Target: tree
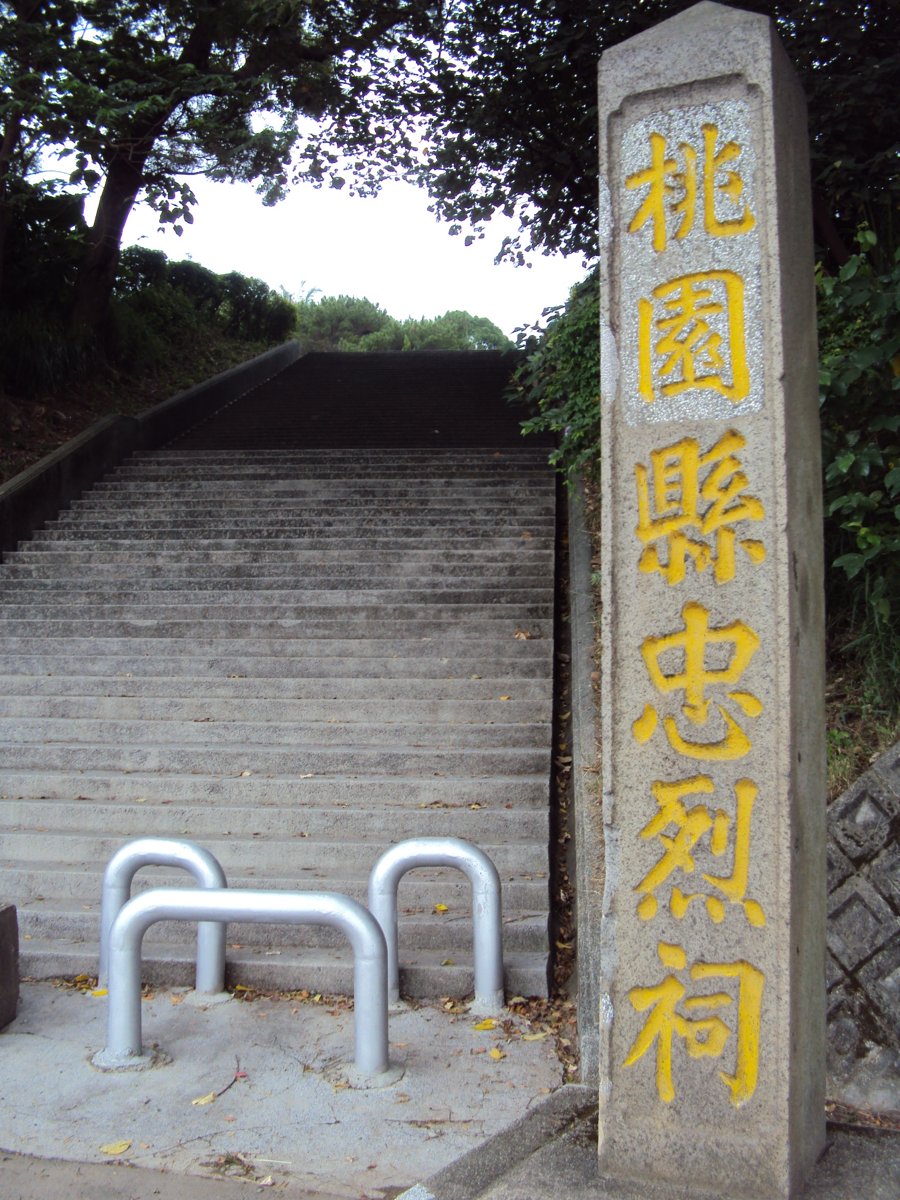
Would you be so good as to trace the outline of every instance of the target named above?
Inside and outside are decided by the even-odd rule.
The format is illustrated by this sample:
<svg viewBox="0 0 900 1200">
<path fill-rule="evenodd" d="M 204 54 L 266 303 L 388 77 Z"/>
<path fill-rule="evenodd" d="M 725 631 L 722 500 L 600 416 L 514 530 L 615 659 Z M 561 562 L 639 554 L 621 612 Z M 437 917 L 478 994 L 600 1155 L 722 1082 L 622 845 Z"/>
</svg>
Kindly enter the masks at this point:
<svg viewBox="0 0 900 1200">
<path fill-rule="evenodd" d="M 433 194 L 435 211 L 460 231 L 465 222 L 479 227 L 495 212 L 518 213 L 523 233 L 504 247 L 507 255 L 523 260 L 527 250 L 580 252 L 590 259 L 596 256 L 597 115 L 595 83 L 597 61 L 602 51 L 689 6 L 694 0 L 602 0 L 588 5 L 576 0 L 468 0 L 452 9 L 430 80 L 417 95 L 426 137 L 417 176 Z M 850 257 L 857 227 L 865 221 L 879 233 L 879 245 L 892 245 L 888 234 L 900 196 L 894 97 L 900 88 L 900 8 L 894 0 L 741 0 L 741 6 L 771 15 L 806 88 L 809 106 L 817 239 L 836 265 Z"/>
<path fill-rule="evenodd" d="M 465 350 L 512 349 L 512 343 L 490 319 L 459 311 L 449 311 L 442 316 L 400 321 L 392 317 L 382 308 L 367 299 L 342 295 L 301 302 L 297 307 L 297 336 L 306 350 L 315 351 L 335 350 L 346 351 Z"/>
<path fill-rule="evenodd" d="M 286 190 L 288 165 L 302 138 L 299 121 L 330 113 L 334 119 L 371 117 L 371 98 L 392 91 L 385 80 L 390 58 L 401 50 L 406 38 L 427 32 L 427 9 L 386 0 L 223 0 L 203 3 L 108 0 L 91 0 L 84 7 L 92 36 L 83 40 L 71 77 L 72 103 L 84 123 L 74 138 L 77 171 L 86 182 L 97 167 L 105 176 L 96 219 L 89 235 L 76 293 L 76 319 L 91 326 L 103 311 L 114 277 L 116 252 L 128 214 L 142 188 L 166 221 L 190 220 L 191 190 L 175 180 L 178 175 L 201 173 L 218 179 L 257 180 L 267 202 L 278 200 Z M 307 155 L 306 175 L 322 178 L 324 162 Z M 387 129 L 378 137 L 391 141 Z"/>
<path fill-rule="evenodd" d="M 432 5 L 389 0 L 52 0 L 16 0 L 1 7 L 0 75 L 8 95 L 4 100 L 4 136 L 20 148 L 0 160 L 0 170 L 27 169 L 22 130 L 34 132 L 40 143 L 61 146 L 74 160 L 69 183 L 89 190 L 102 182 L 95 220 L 87 235 L 75 295 L 75 322 L 93 328 L 103 315 L 113 286 L 119 246 L 128 214 L 141 194 L 174 226 L 191 219 L 192 192 L 182 177 L 200 173 L 217 179 L 257 181 L 266 202 L 275 202 L 287 190 L 291 158 L 300 151 L 304 178 L 326 179 L 337 158 L 317 134 L 304 132 L 303 121 L 329 115 L 337 126 L 368 127 L 371 158 L 358 164 L 361 186 L 377 186 L 387 160 L 401 158 L 408 140 L 399 120 L 398 64 L 408 43 L 417 47 L 429 39 Z"/>
<path fill-rule="evenodd" d="M 325 296 L 302 302 L 297 307 L 297 336 L 304 348 L 313 351 L 357 349 L 361 340 L 397 324 L 385 310 L 367 299 L 341 295 L 336 297 Z"/>
<path fill-rule="evenodd" d="M 0 296 L 2 292 L 9 236 L 17 222 L 27 221 L 26 210 L 31 217 L 52 189 L 28 183 L 26 177 L 36 163 L 41 150 L 64 133 L 65 123 L 54 82 L 62 56 L 71 45 L 75 21 L 75 6 L 71 2 L 49 3 L 45 0 L 12 0 L 0 4 Z"/>
</svg>

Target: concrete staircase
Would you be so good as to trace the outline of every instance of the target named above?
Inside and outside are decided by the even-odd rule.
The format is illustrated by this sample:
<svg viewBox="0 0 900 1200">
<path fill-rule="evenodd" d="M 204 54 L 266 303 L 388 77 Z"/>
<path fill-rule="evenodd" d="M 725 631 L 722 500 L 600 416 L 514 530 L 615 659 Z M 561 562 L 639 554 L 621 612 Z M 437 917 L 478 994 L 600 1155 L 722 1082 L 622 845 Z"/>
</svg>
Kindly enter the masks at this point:
<svg viewBox="0 0 900 1200">
<path fill-rule="evenodd" d="M 146 834 L 190 838 L 218 856 L 233 886 L 341 891 L 363 900 L 368 869 L 388 845 L 408 836 L 453 835 L 476 841 L 495 860 L 503 882 L 507 987 L 515 993 L 546 994 L 548 953 L 548 793 L 551 751 L 555 486 L 542 449 L 501 446 L 486 428 L 483 447 L 302 447 L 299 416 L 291 433 L 260 434 L 266 404 L 283 413 L 291 388 L 280 380 L 165 450 L 136 455 L 0 564 L 0 894 L 19 905 L 22 974 L 43 977 L 95 971 L 100 881 L 105 861 L 125 839 Z M 402 985 L 413 996 L 463 994 L 472 987 L 468 884 L 459 873 L 421 869 L 408 875 L 400 888 Z M 234 924 L 228 928 L 230 981 L 332 992 L 351 991 L 350 954 L 330 930 Z M 144 943 L 145 977 L 156 982 L 190 982 L 194 929 L 169 922 L 153 927 Z M 178 872 L 148 869 L 137 876 L 137 887 L 190 881 Z M 228 449 L 235 440 L 280 442 L 281 448 Z M 363 421 L 354 435 L 335 433 L 332 441 L 366 441 Z"/>
</svg>

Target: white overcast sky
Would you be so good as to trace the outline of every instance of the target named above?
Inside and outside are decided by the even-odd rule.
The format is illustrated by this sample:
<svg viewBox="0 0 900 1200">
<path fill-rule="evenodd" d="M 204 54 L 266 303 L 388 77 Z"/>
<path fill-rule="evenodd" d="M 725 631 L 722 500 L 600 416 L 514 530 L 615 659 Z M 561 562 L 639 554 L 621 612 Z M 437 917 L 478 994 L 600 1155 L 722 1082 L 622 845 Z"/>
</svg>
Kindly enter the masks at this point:
<svg viewBox="0 0 900 1200">
<path fill-rule="evenodd" d="M 156 215 L 145 205 L 136 205 L 126 226 L 123 245 L 137 244 L 163 250 L 173 262 L 188 257 L 218 273 L 234 270 L 260 279 L 297 297 L 315 287 L 326 295 L 344 294 L 371 299 L 397 318 L 435 316 L 458 308 L 490 319 L 511 337 L 516 326 L 537 321 L 543 308 L 564 301 L 571 286 L 585 274 L 580 257 L 534 256 L 532 268 L 493 263 L 504 235 L 515 232 L 515 223 L 500 216 L 489 224 L 485 238 L 467 247 L 462 236 L 450 237 L 447 226 L 427 211 L 427 195 L 407 184 L 387 184 L 379 196 L 368 200 L 333 190 L 299 186 L 277 206 L 265 208 L 251 185 L 216 184 L 199 178 L 190 182 L 198 198 L 193 221 L 180 238 L 168 227 L 159 230 Z"/>
</svg>

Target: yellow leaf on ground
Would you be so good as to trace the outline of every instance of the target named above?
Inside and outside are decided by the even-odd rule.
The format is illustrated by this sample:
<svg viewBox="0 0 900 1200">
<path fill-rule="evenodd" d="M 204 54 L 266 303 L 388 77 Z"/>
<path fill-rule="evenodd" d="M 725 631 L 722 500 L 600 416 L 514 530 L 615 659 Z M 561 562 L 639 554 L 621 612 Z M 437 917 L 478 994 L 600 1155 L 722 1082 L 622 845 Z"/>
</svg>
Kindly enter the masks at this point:
<svg viewBox="0 0 900 1200">
<path fill-rule="evenodd" d="M 495 1029 L 498 1022 L 493 1018 L 484 1018 L 484 1019 L 473 1025 L 472 1028 L 477 1031 L 483 1031 Z"/>
<path fill-rule="evenodd" d="M 500 1060 L 506 1057 L 505 1053 L 500 1048 L 495 1046 L 489 1051 L 489 1057 L 495 1060 Z"/>
<path fill-rule="evenodd" d="M 90 995 L 97 997 L 103 997 L 108 995 L 108 988 L 96 988 L 90 991 Z"/>
<path fill-rule="evenodd" d="M 99 1146 L 100 1152 L 110 1156 L 117 1156 L 126 1152 L 132 1145 L 132 1140 L 128 1139 L 125 1139 Z"/>
<path fill-rule="evenodd" d="M 441 961 L 441 966 L 450 966 L 455 965 L 454 960 L 450 959 L 446 959 Z"/>
<path fill-rule="evenodd" d="M 448 906 L 442 903 L 436 903 L 434 906 L 434 911 L 437 913 L 444 913 L 449 911 Z"/>
<path fill-rule="evenodd" d="M 210 1104 L 216 1099 L 216 1092 L 211 1092 L 207 1094 L 196 1098 L 191 1101 L 192 1106 L 202 1106 Z"/>
<path fill-rule="evenodd" d="M 533 1033 L 523 1035 L 522 1041 L 537 1041 L 542 1040 L 548 1036 L 548 1031 Z"/>
<path fill-rule="evenodd" d="M 498 698 L 502 701 L 508 701 L 511 699 L 510 695 L 502 695 Z"/>
</svg>

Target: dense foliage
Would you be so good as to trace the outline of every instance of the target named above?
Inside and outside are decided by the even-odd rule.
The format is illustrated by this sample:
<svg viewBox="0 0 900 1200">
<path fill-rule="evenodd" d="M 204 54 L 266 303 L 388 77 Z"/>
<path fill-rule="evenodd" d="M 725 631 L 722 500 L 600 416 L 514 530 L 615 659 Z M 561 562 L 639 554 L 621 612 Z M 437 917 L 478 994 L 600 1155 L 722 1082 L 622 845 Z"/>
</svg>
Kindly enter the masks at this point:
<svg viewBox="0 0 900 1200">
<path fill-rule="evenodd" d="M 512 342 L 488 319 L 460 311 L 451 311 L 434 318 L 396 320 L 379 306 L 366 299 L 343 296 L 304 300 L 297 306 L 297 336 L 305 348 L 311 350 L 372 351 L 512 349 Z"/>
<path fill-rule="evenodd" d="M 589 5 L 575 0 L 465 0 L 448 8 L 441 50 L 418 99 L 428 136 L 420 174 L 434 196 L 437 213 L 452 222 L 481 224 L 497 211 L 519 214 L 523 234 L 506 248 L 519 258 L 530 248 L 582 252 L 589 259 L 596 255 L 597 128 L 596 63 L 603 50 L 689 7 L 695 0 L 597 0 Z M 863 223 L 888 238 L 900 198 L 896 120 L 892 99 L 900 90 L 900 6 L 893 0 L 741 0 L 739 7 L 771 15 L 808 97 L 817 238 L 835 266 L 851 254 L 856 229 Z"/>
<path fill-rule="evenodd" d="M 876 265 L 884 259 L 870 230 L 860 234 L 859 249 L 835 274 L 818 272 L 820 363 L 827 557 L 832 569 L 828 576 L 830 608 L 854 629 L 865 629 L 864 649 L 877 660 L 872 664 L 893 692 L 895 704 L 900 696 L 900 246 L 884 269 Z"/>
<path fill-rule="evenodd" d="M 68 329 L 61 304 L 40 304 L 41 295 L 60 297 L 61 287 L 52 288 L 54 263 L 59 270 L 60 260 L 50 257 L 39 262 L 41 276 L 24 270 L 10 288 L 17 300 L 0 323 L 0 390 L 21 398 L 59 389 L 86 371 L 108 366 L 130 375 L 144 374 L 192 340 L 212 332 L 240 344 L 256 348 L 281 343 L 293 333 L 296 317 L 295 304 L 260 281 L 234 272 L 220 276 L 193 262 L 170 263 L 162 252 L 131 246 L 122 253 L 116 287 L 101 339 Z M 44 197 L 41 203 L 62 206 L 66 197 Z M 36 278 L 46 286 L 46 293 L 36 290 Z"/>
<path fill-rule="evenodd" d="M 311 138 L 303 122 L 329 116 L 338 128 L 366 129 L 370 154 L 359 165 L 359 178 L 377 181 L 383 173 L 382 159 L 401 153 L 385 117 L 398 112 L 397 66 L 406 49 L 431 44 L 431 6 L 382 0 L 90 0 L 3 0 L 0 4 L 0 235 L 17 219 L 17 193 L 51 147 L 69 157 L 66 184 L 88 191 L 99 185 L 97 214 L 81 240 L 72 314 L 77 323 L 93 329 L 103 317 L 113 287 L 118 250 L 129 212 L 140 195 L 154 205 L 164 222 L 189 222 L 193 194 L 185 178 L 197 173 L 220 179 L 255 180 L 268 203 L 284 195 L 290 171 L 321 181 L 331 164 L 325 137 L 317 128 Z"/>
<path fill-rule="evenodd" d="M 134 202 L 145 198 L 176 228 L 191 219 L 190 175 L 255 181 L 267 202 L 275 202 L 297 180 L 372 190 L 388 175 L 404 175 L 424 183 L 452 230 L 481 224 L 497 211 L 519 214 L 523 235 L 506 250 L 522 256 L 528 247 L 595 254 L 596 130 L 595 67 L 601 51 L 689 6 L 694 0 L 599 0 L 591 5 L 568 0 L 323 0 L 0 0 L 0 303 L 5 238 L 39 169 L 46 192 L 51 149 L 67 155 L 55 180 L 84 194 L 99 187 L 97 215 L 78 240 L 71 305 L 76 322 L 96 328 L 111 293 L 121 235 Z M 887 245 L 899 191 L 892 97 L 900 88 L 900 7 L 892 0 L 742 0 L 742 6 L 772 15 L 809 96 L 818 239 L 834 268 L 850 257 L 855 229 L 865 222 Z"/>
<path fill-rule="evenodd" d="M 856 699 L 872 718 L 896 719 L 900 706 L 900 247 L 890 257 L 867 228 L 858 235 L 858 250 L 836 270 L 817 269 L 827 603 L 834 644 L 853 659 L 853 670 L 866 694 Z M 522 425 L 525 432 L 550 430 L 560 437 L 552 460 L 570 482 L 583 473 L 596 475 L 600 464 L 599 354 L 597 342 L 599 285 L 596 270 L 573 289 L 567 305 L 548 311 L 545 329 L 525 346 L 531 351 L 515 377 L 514 391 L 537 407 L 537 415 Z"/>
<path fill-rule="evenodd" d="M 595 270 L 572 290 L 567 303 L 545 312 L 546 327 L 528 330 L 522 344 L 528 355 L 514 377 L 512 393 L 535 413 L 523 423 L 523 433 L 552 432 L 557 438 L 557 445 L 549 458 L 571 484 L 581 473 L 595 474 L 599 467 L 600 415 L 599 308 L 599 273 Z"/>
</svg>

